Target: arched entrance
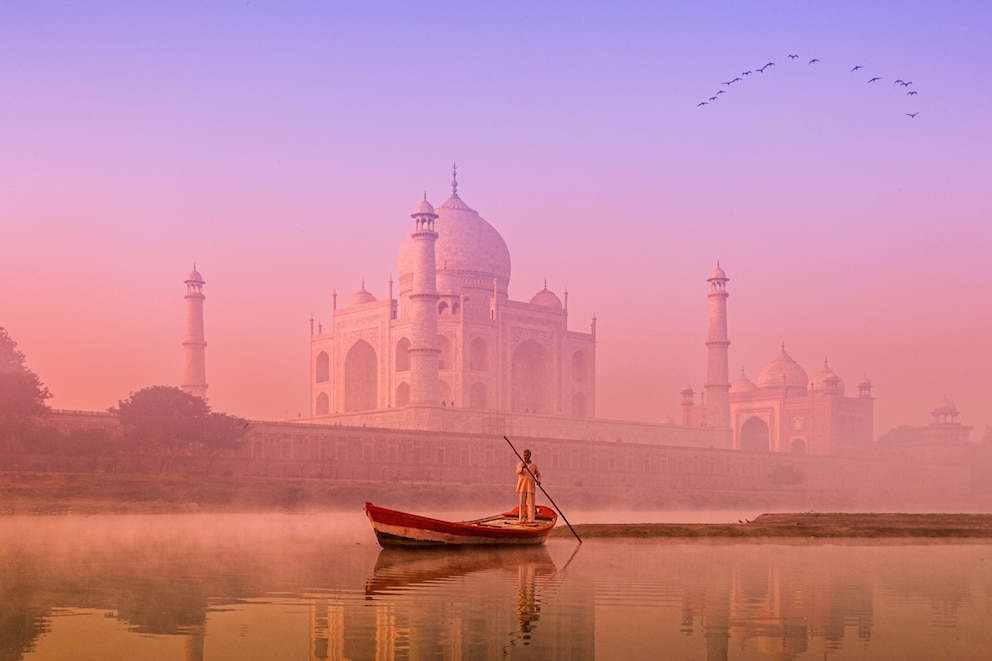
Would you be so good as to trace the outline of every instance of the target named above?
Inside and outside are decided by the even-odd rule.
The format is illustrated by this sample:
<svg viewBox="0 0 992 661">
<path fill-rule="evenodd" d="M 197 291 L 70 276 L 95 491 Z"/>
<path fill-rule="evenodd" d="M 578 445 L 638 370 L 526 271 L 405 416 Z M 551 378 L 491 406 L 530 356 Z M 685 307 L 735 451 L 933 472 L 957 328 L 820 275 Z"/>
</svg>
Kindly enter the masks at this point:
<svg viewBox="0 0 992 661">
<path fill-rule="evenodd" d="M 377 359 L 375 351 L 369 343 L 363 340 L 359 340 L 350 349 L 345 360 L 344 381 L 344 407 L 346 412 L 372 410 L 376 409 L 377 391 Z"/>
<path fill-rule="evenodd" d="M 410 385 L 406 382 L 402 382 L 397 386 L 395 404 L 398 407 L 404 407 L 409 405 L 410 401 Z"/>
<path fill-rule="evenodd" d="M 769 427 L 764 421 L 756 417 L 752 417 L 743 424 L 740 430 L 740 449 L 746 451 L 752 451 L 765 452 L 769 451 L 770 443 Z"/>
<path fill-rule="evenodd" d="M 511 380 L 511 410 L 519 412 L 540 413 L 551 413 L 551 364 L 549 352 L 535 340 L 530 339 L 517 346 L 512 355 Z"/>
</svg>

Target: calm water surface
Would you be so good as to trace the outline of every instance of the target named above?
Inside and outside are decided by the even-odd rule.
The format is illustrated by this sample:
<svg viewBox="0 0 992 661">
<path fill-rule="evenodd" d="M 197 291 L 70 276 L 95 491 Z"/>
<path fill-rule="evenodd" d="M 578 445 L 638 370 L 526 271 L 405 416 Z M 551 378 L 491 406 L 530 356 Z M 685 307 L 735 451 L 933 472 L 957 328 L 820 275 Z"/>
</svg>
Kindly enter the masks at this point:
<svg viewBox="0 0 992 661">
<path fill-rule="evenodd" d="M 554 539 L 538 549 L 391 551 L 380 549 L 362 512 L 304 515 L 235 515 L 0 517 L 0 661 L 144 659 L 237 660 L 550 659 L 992 659 L 992 544 L 971 542 L 791 543 L 648 542 Z M 594 520 L 570 514 L 572 524 Z"/>
</svg>

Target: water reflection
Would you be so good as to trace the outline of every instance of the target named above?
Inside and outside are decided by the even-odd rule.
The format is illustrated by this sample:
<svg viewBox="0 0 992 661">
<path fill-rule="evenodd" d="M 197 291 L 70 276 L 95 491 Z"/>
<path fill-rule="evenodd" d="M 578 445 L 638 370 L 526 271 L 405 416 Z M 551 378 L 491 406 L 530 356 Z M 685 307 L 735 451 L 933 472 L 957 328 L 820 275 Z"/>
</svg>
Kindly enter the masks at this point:
<svg viewBox="0 0 992 661">
<path fill-rule="evenodd" d="M 558 571 L 545 546 L 516 548 L 473 548 L 451 549 L 383 549 L 366 584 L 366 594 L 371 599 L 378 597 L 389 599 L 398 594 L 411 593 L 424 584 L 435 586 L 455 580 L 463 584 L 476 581 L 489 588 L 503 586 L 508 595 L 513 591 L 507 587 L 515 580 L 516 629 L 510 636 L 509 644 L 529 644 L 531 633 L 540 617 L 542 591 L 554 589 L 551 581 Z M 430 612 L 439 612 L 451 598 L 444 590 L 417 590 L 416 606 Z M 485 636 L 487 631 L 467 631 L 470 636 Z M 501 603 L 506 606 L 510 601 L 506 600 Z"/>
<path fill-rule="evenodd" d="M 550 540 L 545 547 L 516 549 L 380 550 L 361 513 L 302 516 L 68 517 L 0 518 L 0 661 L 51 659 L 305 659 L 309 660 L 510 658 L 527 659 L 753 659 L 992 658 L 992 545 L 980 542 L 855 544 L 655 542 Z"/>
</svg>

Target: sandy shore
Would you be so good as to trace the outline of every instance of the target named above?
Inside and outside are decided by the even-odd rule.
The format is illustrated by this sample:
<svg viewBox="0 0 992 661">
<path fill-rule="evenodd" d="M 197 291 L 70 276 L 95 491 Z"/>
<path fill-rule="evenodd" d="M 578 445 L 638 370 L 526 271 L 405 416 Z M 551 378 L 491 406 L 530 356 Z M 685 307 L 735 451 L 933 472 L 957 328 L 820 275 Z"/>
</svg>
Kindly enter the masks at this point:
<svg viewBox="0 0 992 661">
<path fill-rule="evenodd" d="M 624 524 L 580 524 L 571 526 L 582 539 L 607 538 L 898 538 L 992 538 L 992 514 L 900 513 L 809 513 L 764 514 L 752 520 L 734 524 L 676 524 L 654 523 Z M 562 521 L 552 532 L 552 537 L 570 537 L 574 535 Z"/>
</svg>

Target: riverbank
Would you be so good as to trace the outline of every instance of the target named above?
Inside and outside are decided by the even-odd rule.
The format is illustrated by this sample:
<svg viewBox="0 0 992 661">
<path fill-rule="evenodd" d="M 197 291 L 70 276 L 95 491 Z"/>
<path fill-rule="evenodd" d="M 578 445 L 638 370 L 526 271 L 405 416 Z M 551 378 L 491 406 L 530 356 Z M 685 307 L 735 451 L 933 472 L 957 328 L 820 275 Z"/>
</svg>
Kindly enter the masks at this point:
<svg viewBox="0 0 992 661">
<path fill-rule="evenodd" d="M 581 539 L 610 538 L 858 538 L 980 538 L 992 539 L 992 514 L 937 513 L 828 513 L 807 512 L 763 514 L 752 520 L 733 524 L 676 524 L 654 523 L 630 524 L 581 524 L 572 526 Z M 551 537 L 571 537 L 573 533 L 568 527 L 559 525 L 552 532 Z"/>
<path fill-rule="evenodd" d="M 361 510 L 366 500 L 412 511 L 499 511 L 510 508 L 507 489 L 488 486 L 358 482 L 305 479 L 203 477 L 180 477 L 164 475 L 125 475 L 76 473 L 0 472 L 0 515 L 139 514 L 280 512 L 291 513 L 322 511 Z M 768 538 L 992 538 L 992 514 L 931 513 L 927 514 L 806 512 L 797 514 L 765 514 L 741 523 L 676 523 L 652 522 L 625 524 L 595 523 L 573 525 L 582 539 L 611 538 L 702 538 L 725 539 Z M 627 511 L 622 503 L 594 502 L 589 491 L 561 489 L 560 499 L 571 509 Z M 572 537 L 572 533 L 562 520 L 552 532 L 551 537 Z M 747 509 L 755 512 L 753 502 Z"/>
</svg>

